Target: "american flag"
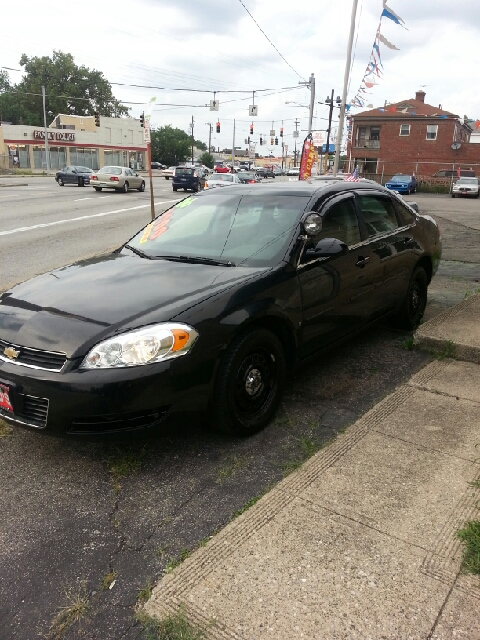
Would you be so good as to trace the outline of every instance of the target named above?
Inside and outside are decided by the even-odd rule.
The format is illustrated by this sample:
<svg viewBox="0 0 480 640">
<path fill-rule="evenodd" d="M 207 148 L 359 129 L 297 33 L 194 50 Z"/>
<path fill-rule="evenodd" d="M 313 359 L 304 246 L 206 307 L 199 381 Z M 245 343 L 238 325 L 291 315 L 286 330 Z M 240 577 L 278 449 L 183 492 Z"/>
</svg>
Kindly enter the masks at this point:
<svg viewBox="0 0 480 640">
<path fill-rule="evenodd" d="M 348 175 L 345 179 L 345 181 L 347 181 L 358 182 L 359 180 L 358 168 L 356 166 L 354 170 L 349 176 Z"/>
</svg>

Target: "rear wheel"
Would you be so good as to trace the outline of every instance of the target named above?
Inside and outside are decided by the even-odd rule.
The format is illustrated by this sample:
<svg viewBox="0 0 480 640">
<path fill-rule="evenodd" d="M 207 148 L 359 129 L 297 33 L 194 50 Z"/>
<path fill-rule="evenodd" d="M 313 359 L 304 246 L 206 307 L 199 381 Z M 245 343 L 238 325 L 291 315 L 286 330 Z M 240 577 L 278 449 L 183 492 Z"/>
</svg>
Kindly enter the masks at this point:
<svg viewBox="0 0 480 640">
<path fill-rule="evenodd" d="M 286 376 L 286 363 L 283 348 L 277 337 L 269 331 L 262 329 L 252 329 L 237 337 L 229 347 L 220 366 L 214 391 L 213 426 L 219 431 L 238 436 L 249 436 L 263 429 L 273 417 L 281 398 Z"/>
<path fill-rule="evenodd" d="M 167 176 L 165 176 L 165 179 L 167 180 L 171 179 Z"/>
<path fill-rule="evenodd" d="M 95 191 L 100 192 L 102 191 L 102 187 L 94 187 Z"/>
<path fill-rule="evenodd" d="M 424 267 L 416 267 L 413 272 L 410 281 L 406 296 L 398 313 L 393 319 L 394 325 L 400 329 L 409 330 L 413 330 L 419 325 L 424 313 L 427 301 L 427 297 L 428 279 Z"/>
<path fill-rule="evenodd" d="M 176 192 L 178 188 L 174 186 L 173 187 L 173 191 Z"/>
<path fill-rule="evenodd" d="M 62 178 L 63 177 L 59 177 L 57 181 L 59 186 L 63 187 L 64 186 L 64 182 Z"/>
<path fill-rule="evenodd" d="M 451 197 L 454 198 L 455 198 L 455 196 L 452 192 Z"/>
<path fill-rule="evenodd" d="M 84 187 L 84 179 L 81 177 L 79 177 L 78 180 L 78 186 L 80 187 Z"/>
<path fill-rule="evenodd" d="M 128 191 L 129 186 L 127 181 L 125 181 L 121 189 L 120 189 L 122 193 L 127 193 Z"/>
<path fill-rule="evenodd" d="M 144 192 L 145 190 L 145 183 L 143 180 L 139 188 L 138 189 L 139 192 Z"/>
</svg>

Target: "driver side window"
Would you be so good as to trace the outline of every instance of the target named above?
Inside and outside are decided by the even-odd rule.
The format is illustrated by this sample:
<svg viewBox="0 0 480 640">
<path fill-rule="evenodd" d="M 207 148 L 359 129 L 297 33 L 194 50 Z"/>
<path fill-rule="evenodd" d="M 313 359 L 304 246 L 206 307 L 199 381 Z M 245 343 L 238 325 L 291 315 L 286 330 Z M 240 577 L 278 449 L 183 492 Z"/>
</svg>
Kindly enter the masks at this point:
<svg viewBox="0 0 480 640">
<path fill-rule="evenodd" d="M 323 217 L 322 224 L 322 230 L 314 240 L 317 242 L 325 238 L 335 238 L 350 246 L 361 242 L 361 236 L 353 199 L 349 198 L 336 203 L 330 207 Z"/>
</svg>

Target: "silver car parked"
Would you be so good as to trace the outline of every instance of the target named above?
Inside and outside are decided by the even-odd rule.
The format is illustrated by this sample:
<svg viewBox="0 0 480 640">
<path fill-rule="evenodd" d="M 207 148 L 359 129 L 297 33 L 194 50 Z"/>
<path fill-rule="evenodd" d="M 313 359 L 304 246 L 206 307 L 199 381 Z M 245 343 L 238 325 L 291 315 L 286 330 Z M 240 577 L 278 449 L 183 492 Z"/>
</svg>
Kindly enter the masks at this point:
<svg viewBox="0 0 480 640">
<path fill-rule="evenodd" d="M 126 193 L 128 190 L 135 189 L 141 192 L 145 191 L 145 182 L 142 176 L 141 176 L 133 170 L 127 167 L 115 166 L 105 166 L 90 177 L 90 183 L 96 191 L 102 191 L 102 189 L 112 189 Z"/>
</svg>

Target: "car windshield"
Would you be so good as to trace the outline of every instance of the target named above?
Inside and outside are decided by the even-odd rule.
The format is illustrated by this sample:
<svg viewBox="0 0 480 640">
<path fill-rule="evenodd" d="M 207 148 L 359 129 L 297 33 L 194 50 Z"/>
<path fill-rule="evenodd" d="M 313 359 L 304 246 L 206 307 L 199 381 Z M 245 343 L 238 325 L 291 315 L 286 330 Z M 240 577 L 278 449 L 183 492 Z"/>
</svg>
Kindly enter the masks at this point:
<svg viewBox="0 0 480 640">
<path fill-rule="evenodd" d="M 78 172 L 88 173 L 92 173 L 92 169 L 86 167 L 78 166 L 76 167 L 75 167 Z"/>
<path fill-rule="evenodd" d="M 255 179 L 255 174 L 253 173 L 247 172 L 243 172 L 242 175 L 242 179 Z"/>
<path fill-rule="evenodd" d="M 209 181 L 216 181 L 233 182 L 234 178 L 233 174 L 220 174 L 212 177 Z"/>
<path fill-rule="evenodd" d="M 188 198 L 180 202 L 157 218 L 129 241 L 128 246 L 150 258 L 158 257 L 175 259 L 202 258 L 252 267 L 274 266 L 283 258 L 291 237 L 308 202 L 309 197 L 295 196 L 278 196 L 255 194 L 226 196 L 213 194 Z"/>
<path fill-rule="evenodd" d="M 190 168 L 176 168 L 175 172 L 176 176 L 194 175 L 194 169 Z"/>
<path fill-rule="evenodd" d="M 98 173 L 103 173 L 113 175 L 121 175 L 122 173 L 122 167 L 106 166 L 102 168 L 101 168 Z"/>
<path fill-rule="evenodd" d="M 410 181 L 411 179 L 411 175 L 399 174 L 392 177 L 391 182 L 404 181 Z"/>
<path fill-rule="evenodd" d="M 456 184 L 459 185 L 465 184 L 478 186 L 478 179 L 474 178 L 460 178 L 457 182 Z"/>
</svg>

